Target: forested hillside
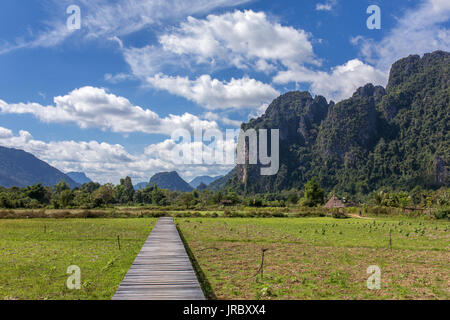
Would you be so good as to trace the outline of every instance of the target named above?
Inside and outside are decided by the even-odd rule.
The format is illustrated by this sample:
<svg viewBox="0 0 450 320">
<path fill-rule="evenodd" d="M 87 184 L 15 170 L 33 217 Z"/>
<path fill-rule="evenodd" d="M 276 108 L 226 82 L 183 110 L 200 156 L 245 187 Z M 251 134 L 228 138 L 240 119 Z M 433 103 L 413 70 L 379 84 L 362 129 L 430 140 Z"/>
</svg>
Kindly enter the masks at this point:
<svg viewBox="0 0 450 320">
<path fill-rule="evenodd" d="M 386 89 L 368 84 L 358 89 L 352 97 L 335 104 L 320 96 L 313 97 L 307 92 L 289 92 L 275 99 L 262 116 L 241 126 L 245 130 L 252 128 L 280 128 L 280 170 L 276 176 L 260 176 L 260 165 L 238 165 L 225 186 L 251 193 L 273 192 L 294 188 L 301 189 L 308 180 L 317 177 L 325 190 L 353 194 L 365 194 L 376 189 L 410 190 L 417 186 L 425 188 L 436 188 L 449 185 L 450 137 L 449 125 L 450 121 L 450 54 L 441 50 L 422 56 L 412 55 L 393 64 Z"/>
</svg>

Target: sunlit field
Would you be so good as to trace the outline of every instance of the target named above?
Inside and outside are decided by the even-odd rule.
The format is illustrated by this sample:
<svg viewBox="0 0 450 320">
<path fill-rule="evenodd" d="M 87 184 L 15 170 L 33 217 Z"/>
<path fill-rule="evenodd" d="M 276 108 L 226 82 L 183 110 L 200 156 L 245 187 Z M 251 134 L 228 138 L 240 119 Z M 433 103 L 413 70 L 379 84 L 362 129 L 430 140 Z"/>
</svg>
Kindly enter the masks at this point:
<svg viewBox="0 0 450 320">
<path fill-rule="evenodd" d="M 140 219 L 20 219 L 14 220 L 4 219 L 0 220 L 0 299 L 111 299 L 119 285 L 151 231 L 157 219 L 149 218 Z M 78 265 L 81 270 L 81 289 L 67 289 L 66 282 L 68 277 L 67 268 L 71 265 Z"/>
<path fill-rule="evenodd" d="M 326 217 L 315 218 L 215 218 L 177 218 L 176 222 L 198 264 L 198 268 L 204 276 L 203 285 L 210 298 L 227 299 L 449 299 L 449 264 L 450 222 L 416 218 L 334 219 Z M 369 291 L 366 280 L 372 275 L 367 273 L 367 267 L 377 265 L 381 270 L 381 289 Z M 263 272 L 263 277 L 255 274 L 260 266 L 262 249 L 266 249 Z M 388 239 L 391 232 L 391 243 Z"/>
<path fill-rule="evenodd" d="M 450 222 L 426 217 L 374 216 L 359 218 L 337 219 L 329 217 L 224 217 L 224 211 L 207 212 L 177 211 L 175 221 L 193 261 L 206 296 L 210 299 L 449 299 Z M 0 219 L 0 299 L 111 299 L 157 220 L 146 216 L 151 213 L 130 209 L 130 218 L 60 218 Z M 81 268 L 81 290 L 67 289 L 67 269 L 72 264 Z M 367 289 L 367 267 L 377 265 L 381 271 L 381 289 Z M 57 216 L 85 214 L 81 212 L 83 211 L 53 212 Z M 266 249 L 262 276 L 258 270 L 261 264 L 262 249 Z M 112 216 L 109 212 L 98 212 L 97 216 Z M 257 209 L 258 214 L 264 214 L 264 209 Z M 93 211 L 87 216 L 96 216 Z"/>
</svg>

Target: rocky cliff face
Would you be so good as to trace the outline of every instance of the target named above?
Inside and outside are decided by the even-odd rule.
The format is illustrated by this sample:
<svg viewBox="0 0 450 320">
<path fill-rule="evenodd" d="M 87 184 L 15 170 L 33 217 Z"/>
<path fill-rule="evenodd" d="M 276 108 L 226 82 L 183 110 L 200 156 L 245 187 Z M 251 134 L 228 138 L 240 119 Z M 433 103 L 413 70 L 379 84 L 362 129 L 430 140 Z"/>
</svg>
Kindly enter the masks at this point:
<svg viewBox="0 0 450 320">
<path fill-rule="evenodd" d="M 376 105 L 381 99 L 385 92 L 384 88 L 369 84 L 358 89 L 351 98 L 338 103 L 330 108 L 329 112 L 320 129 L 317 146 L 323 158 L 336 158 L 341 161 L 345 158 L 346 154 L 354 148 L 359 148 L 363 150 L 371 149 L 377 141 L 379 134 L 377 126 L 378 122 L 376 110 Z"/>
<path fill-rule="evenodd" d="M 253 192 L 268 192 L 274 189 L 282 189 L 286 187 L 290 184 L 290 179 L 296 179 L 286 174 L 289 172 L 297 172 L 299 160 L 297 154 L 298 150 L 306 149 L 311 150 L 315 143 L 319 127 L 324 118 L 327 116 L 329 105 L 324 97 L 320 96 L 313 98 L 309 92 L 288 92 L 271 102 L 264 115 L 257 119 L 253 119 L 247 124 L 242 125 L 242 130 L 255 129 L 280 129 L 280 160 L 283 160 L 280 166 L 280 172 L 285 173 L 272 176 L 260 176 L 260 169 L 261 165 L 237 165 L 235 174 L 232 180 L 234 184 Z"/>
<path fill-rule="evenodd" d="M 316 176 L 327 189 L 351 193 L 365 193 L 384 186 L 400 189 L 411 189 L 417 185 L 427 188 L 449 185 L 448 169 L 450 153 L 450 132 L 448 126 L 450 122 L 450 82 L 449 78 L 450 56 L 448 52 L 438 51 L 422 56 L 411 56 L 400 60 L 393 64 L 386 89 L 368 84 L 358 89 L 352 97 L 335 104 L 320 96 L 313 97 L 307 92 L 289 92 L 275 99 L 262 116 L 242 125 L 242 129 L 280 129 L 280 170 L 276 176 L 260 176 L 260 165 L 238 165 L 226 184 L 244 192 L 270 192 L 293 188 L 302 188 L 305 182 Z"/>
</svg>

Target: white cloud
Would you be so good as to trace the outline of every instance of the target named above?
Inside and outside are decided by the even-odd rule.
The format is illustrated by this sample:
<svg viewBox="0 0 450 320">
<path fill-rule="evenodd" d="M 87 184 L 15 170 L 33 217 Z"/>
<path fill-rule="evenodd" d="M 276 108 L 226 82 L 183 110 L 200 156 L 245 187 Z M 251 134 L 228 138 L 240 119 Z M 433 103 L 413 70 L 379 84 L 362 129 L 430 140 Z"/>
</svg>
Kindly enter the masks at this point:
<svg viewBox="0 0 450 320">
<path fill-rule="evenodd" d="M 259 108 L 249 114 L 248 118 L 249 120 L 255 118 L 257 118 L 263 115 L 267 109 L 269 105 L 270 104 L 262 104 Z"/>
<path fill-rule="evenodd" d="M 169 140 L 156 144 L 148 146 L 143 154 L 135 155 L 128 153 L 122 145 L 93 141 L 56 141 L 46 142 L 34 139 L 28 131 L 21 130 L 17 136 L 9 129 L 0 127 L 0 145 L 24 150 L 31 153 L 37 157 L 64 172 L 75 171 L 83 171 L 93 180 L 102 183 L 110 182 L 117 183 L 121 177 L 130 176 L 134 182 L 148 181 L 153 174 L 163 171 L 178 171 L 184 178 L 191 178 L 201 175 L 214 175 L 223 174 L 232 169 L 233 165 L 179 165 L 172 162 L 170 150 L 176 145 L 173 141 Z M 226 144 L 228 148 L 235 148 L 231 141 Z"/>
<path fill-rule="evenodd" d="M 273 80 L 278 83 L 299 82 L 307 82 L 311 84 L 311 93 L 323 95 L 328 98 L 338 101 L 345 98 L 350 97 L 357 88 L 370 82 L 376 85 L 386 85 L 387 73 L 379 70 L 357 59 L 353 59 L 342 65 L 334 67 L 331 72 L 317 71 L 310 70 L 306 68 L 301 68 L 280 72 Z"/>
<path fill-rule="evenodd" d="M 197 19 L 190 17 L 178 27 L 158 38 L 165 51 L 179 55 L 190 56 L 197 63 L 222 63 L 228 66 L 234 66 L 240 68 L 252 67 L 257 66 L 263 70 L 275 63 L 280 63 L 285 66 L 289 66 L 293 64 L 311 63 L 318 64 L 319 62 L 315 59 L 312 46 L 310 42 L 310 36 L 306 31 L 287 26 L 283 26 L 279 23 L 270 21 L 264 12 L 255 12 L 251 10 L 237 11 L 220 15 L 210 15 L 205 19 Z"/>
<path fill-rule="evenodd" d="M 21 48 L 48 47 L 60 44 L 71 35 L 76 34 L 89 39 L 101 38 L 117 41 L 119 36 L 130 34 L 166 20 L 183 18 L 189 15 L 204 13 L 217 8 L 231 7 L 250 1 L 248 0 L 192 0 L 188 1 L 182 0 L 118 0 L 113 2 L 109 0 L 79 0 L 75 3 L 81 7 L 81 29 L 76 31 L 70 30 L 65 26 L 68 15 L 63 14 L 68 6 L 74 4 L 74 0 L 54 0 L 49 2 L 51 6 L 47 10 L 56 14 L 52 17 L 46 17 L 48 28 L 41 31 L 33 30 L 34 37 L 26 40 L 19 39 L 12 43 L 8 43 L 0 48 L 0 54 Z"/>
<path fill-rule="evenodd" d="M 23 103 L 9 104 L 4 101 L 0 100 L 0 109 L 2 113 L 19 114 L 32 114 L 42 121 L 49 123 L 74 123 L 83 128 L 99 128 L 103 130 L 110 130 L 114 132 L 121 132 L 125 133 L 134 132 L 157 133 L 170 135 L 174 129 L 183 128 L 192 131 L 193 127 L 198 126 L 205 128 L 217 128 L 217 123 L 200 119 L 196 116 L 188 113 L 181 115 L 172 115 L 162 118 L 154 112 L 148 109 L 144 109 L 139 106 L 135 106 L 127 99 L 107 92 L 105 89 L 87 86 L 75 90 L 64 96 L 54 97 L 54 106 L 44 106 L 37 103 Z"/>
<path fill-rule="evenodd" d="M 133 80 L 134 78 L 135 77 L 129 74 L 123 73 L 114 74 L 106 73 L 104 76 L 105 81 L 107 81 L 111 83 L 117 83 L 122 82 L 128 80 Z"/>
<path fill-rule="evenodd" d="M 316 6 L 316 10 L 319 11 L 331 11 L 332 7 L 330 4 L 317 4 Z"/>
<path fill-rule="evenodd" d="M 279 95 L 278 91 L 274 89 L 271 85 L 246 77 L 239 79 L 232 78 L 230 81 L 226 82 L 213 79 L 208 75 L 203 75 L 194 80 L 184 77 L 177 76 L 173 77 L 161 74 L 154 75 L 156 76 L 146 78 L 147 82 L 155 88 L 165 90 L 173 94 L 178 95 L 195 102 L 208 109 L 217 109 L 240 108 L 258 107 L 265 102 L 270 101 Z"/>
<path fill-rule="evenodd" d="M 351 60 L 326 72 L 312 69 L 321 65 L 320 61 L 315 57 L 309 33 L 268 20 L 265 13 L 248 10 L 216 15 L 210 15 L 205 19 L 197 19 L 190 17 L 179 26 L 160 36 L 159 40 L 162 47 L 149 46 L 124 50 L 124 55 L 134 75 L 142 79 L 153 88 L 161 89 L 190 100 L 208 109 L 252 108 L 251 118 L 261 114 L 261 106 L 266 105 L 280 93 L 269 84 L 245 77 L 241 79 L 232 79 L 228 82 L 213 79 L 207 74 L 192 80 L 187 77 L 165 75 L 157 71 L 173 64 L 189 70 L 191 64 L 202 65 L 235 67 L 243 69 L 250 68 L 268 74 L 277 72 L 273 79 L 275 84 L 285 84 L 291 82 L 310 83 L 313 93 L 324 95 L 332 99 L 348 98 L 358 87 L 370 82 L 385 85 L 386 74 L 359 60 Z M 330 6 L 336 5 L 337 1 L 329 1 Z"/>
<path fill-rule="evenodd" d="M 222 133 L 222 139 L 220 140 L 210 142 L 204 141 L 194 141 L 195 136 L 192 137 L 193 141 L 184 141 L 176 142 L 172 139 L 168 139 L 156 144 L 151 145 L 145 148 L 145 155 L 150 158 L 158 159 L 166 163 L 173 163 L 173 151 L 176 146 L 178 151 L 181 147 L 186 152 L 191 152 L 192 156 L 192 162 L 198 164 L 176 164 L 181 170 L 189 176 L 188 172 L 195 173 L 193 177 L 199 175 L 199 172 L 209 172 L 208 175 L 213 175 L 217 172 L 225 173 L 229 171 L 234 167 L 235 163 L 228 163 L 224 152 L 228 152 L 232 154 L 235 152 L 236 144 L 235 135 L 228 140 L 225 133 Z M 220 150 L 223 157 L 220 163 L 207 164 L 205 159 L 214 159 L 216 151 Z M 201 152 L 195 152 L 195 150 L 201 150 Z"/>
<path fill-rule="evenodd" d="M 127 48 L 123 50 L 124 57 L 131 69 L 131 73 L 153 88 L 164 90 L 192 101 L 207 109 L 250 108 L 258 108 L 278 96 L 279 92 L 270 85 L 248 77 L 226 81 L 215 79 L 206 73 L 194 79 L 180 76 L 171 76 L 160 71 L 172 68 L 176 73 L 181 69 L 187 70 L 192 74 L 196 67 L 204 65 L 214 68 L 219 67 L 234 67 L 246 69 L 252 69 L 269 74 L 281 67 L 293 67 L 303 63 L 319 64 L 314 55 L 308 33 L 269 20 L 265 13 L 247 10 L 227 13 L 220 15 L 209 15 L 204 19 L 196 19 L 189 16 L 185 22 L 158 37 L 161 46 L 145 46 L 141 48 Z"/>
<path fill-rule="evenodd" d="M 337 1 L 335 0 L 329 0 L 324 3 L 320 3 L 316 4 L 316 11 L 331 11 L 337 3 Z"/>
<path fill-rule="evenodd" d="M 394 61 L 412 54 L 421 54 L 438 50 L 450 50 L 450 29 L 444 24 L 449 22 L 450 14 L 450 1 L 446 0 L 423 0 L 415 9 L 408 9 L 398 21 L 396 26 L 388 32 L 387 36 L 378 42 L 358 36 L 352 39 L 352 43 L 361 45 L 361 54 L 367 61 L 372 63 L 382 70 L 388 70 Z"/>
<path fill-rule="evenodd" d="M 164 67 L 176 65 L 178 69 L 189 67 L 186 62 L 170 52 L 166 52 L 159 47 L 149 45 L 141 48 L 125 48 L 123 51 L 124 58 L 131 70 L 131 73 L 136 77 L 144 79 L 145 77 L 152 76 L 160 72 Z"/>
<path fill-rule="evenodd" d="M 229 118 L 223 114 L 215 113 L 217 112 L 213 112 L 207 111 L 209 112 L 206 112 L 201 116 L 207 120 L 219 122 L 224 123 L 222 124 L 234 127 L 240 127 L 240 126 L 242 123 L 242 121 L 237 120 L 233 120 Z"/>
<path fill-rule="evenodd" d="M 65 39 L 74 33 L 74 31 L 67 28 L 66 24 L 59 21 L 53 21 L 49 27 L 49 30 L 42 32 L 36 32 L 37 35 L 32 39 L 27 40 L 23 38 L 16 39 L 14 43 L 3 42 L 3 43 L 0 47 L 0 54 L 4 54 L 12 51 L 21 49 L 25 48 L 48 47 L 52 47 L 61 43 Z"/>
</svg>

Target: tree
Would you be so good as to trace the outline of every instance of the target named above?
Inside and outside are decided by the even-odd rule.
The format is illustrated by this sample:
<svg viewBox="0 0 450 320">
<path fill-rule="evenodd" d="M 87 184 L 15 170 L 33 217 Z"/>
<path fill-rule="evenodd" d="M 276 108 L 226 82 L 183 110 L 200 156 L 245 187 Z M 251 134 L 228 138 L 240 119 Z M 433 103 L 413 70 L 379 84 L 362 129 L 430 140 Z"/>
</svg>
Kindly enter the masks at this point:
<svg viewBox="0 0 450 320">
<path fill-rule="evenodd" d="M 411 198 L 407 192 L 399 192 L 397 195 L 398 203 L 401 208 L 404 209 L 407 207 L 411 200 Z"/>
<path fill-rule="evenodd" d="M 153 186 L 152 197 L 152 203 L 158 205 L 166 205 L 167 203 L 167 198 L 163 191 L 159 188 L 157 186 Z"/>
<path fill-rule="evenodd" d="M 60 194 L 62 191 L 70 189 L 70 187 L 63 178 L 61 181 L 54 186 L 54 191 L 56 194 Z"/>
<path fill-rule="evenodd" d="M 299 202 L 299 197 L 297 192 L 295 190 L 291 190 L 288 195 L 287 197 L 287 201 L 292 204 L 297 204 L 298 200 Z"/>
<path fill-rule="evenodd" d="M 376 205 L 382 205 L 383 201 L 384 201 L 385 195 L 383 191 L 373 191 L 373 198 L 375 202 Z"/>
<path fill-rule="evenodd" d="M 74 205 L 81 208 L 90 208 L 93 206 L 92 199 L 92 193 L 84 192 L 85 191 L 79 189 L 74 192 L 73 205 Z"/>
<path fill-rule="evenodd" d="M 93 196 L 94 204 L 95 206 L 99 206 L 105 204 L 109 204 L 114 198 L 114 187 L 111 183 L 107 183 L 98 189 L 94 191 Z"/>
<path fill-rule="evenodd" d="M 70 189 L 66 189 L 61 192 L 59 198 L 60 196 L 60 200 L 62 207 L 66 208 L 67 207 L 70 205 L 73 199 L 73 194 L 71 190 Z"/>
<path fill-rule="evenodd" d="M 303 201 L 302 201 L 304 205 L 311 207 L 313 207 L 324 203 L 324 201 L 325 191 L 321 188 L 319 183 L 315 177 L 314 178 L 310 180 L 305 184 L 305 188 Z"/>
<path fill-rule="evenodd" d="M 194 199 L 194 197 L 192 193 L 188 192 L 184 193 L 182 193 L 179 197 L 179 201 L 186 206 L 186 210 L 187 208 L 188 210 L 189 206 Z"/>
<path fill-rule="evenodd" d="M 226 196 L 226 199 L 232 201 L 233 204 L 239 203 L 240 201 L 239 197 L 236 192 L 235 192 L 231 190 L 229 190 Z"/>
<path fill-rule="evenodd" d="M 115 189 L 115 197 L 117 201 L 118 202 L 122 204 L 128 203 L 133 201 L 134 192 L 135 192 L 132 182 L 131 178 L 127 176 L 125 179 L 120 179 L 120 185 L 116 186 Z"/>
<path fill-rule="evenodd" d="M 142 198 L 142 202 L 146 204 L 151 204 L 152 202 L 152 193 L 154 189 L 155 188 L 151 186 L 147 186 L 142 190 L 140 190 L 140 191 Z"/>
<path fill-rule="evenodd" d="M 39 184 L 33 185 L 26 188 L 26 195 L 32 199 L 34 199 L 40 202 L 41 203 L 46 202 L 47 191 L 45 187 L 40 183 Z"/>
<path fill-rule="evenodd" d="M 100 188 L 101 185 L 98 183 L 92 182 L 88 182 L 90 183 L 86 183 L 81 186 L 80 189 L 81 190 L 86 193 L 92 193 L 99 188 Z"/>
</svg>

